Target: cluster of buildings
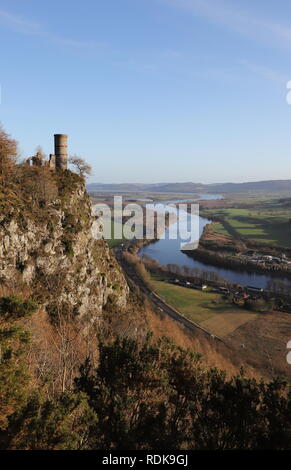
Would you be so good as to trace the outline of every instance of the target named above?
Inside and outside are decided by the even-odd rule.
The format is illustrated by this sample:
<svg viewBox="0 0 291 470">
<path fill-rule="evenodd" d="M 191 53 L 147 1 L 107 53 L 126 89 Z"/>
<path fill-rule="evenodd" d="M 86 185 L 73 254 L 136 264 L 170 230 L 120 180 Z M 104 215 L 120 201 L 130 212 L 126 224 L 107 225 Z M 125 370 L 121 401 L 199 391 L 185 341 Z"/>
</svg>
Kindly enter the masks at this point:
<svg viewBox="0 0 291 470">
<path fill-rule="evenodd" d="M 282 264 L 287 265 L 291 265 L 291 261 L 287 259 L 286 255 L 282 254 L 280 257 L 276 256 L 261 254 L 257 252 L 253 251 L 249 251 L 245 253 L 240 255 L 242 259 L 244 259 L 249 262 L 251 262 L 255 264 L 266 265 L 278 265 Z"/>
<path fill-rule="evenodd" d="M 205 291 L 210 287 L 212 292 L 219 293 L 224 296 L 228 296 L 232 295 L 233 299 L 237 301 L 250 299 L 253 300 L 257 300 L 263 296 L 264 290 L 263 288 L 256 287 L 252 286 L 240 287 L 235 286 L 231 287 L 232 286 L 226 287 L 219 287 L 209 286 L 203 283 L 199 284 L 197 283 L 191 282 L 181 279 L 170 279 L 165 281 L 168 283 L 187 288 Z"/>
</svg>

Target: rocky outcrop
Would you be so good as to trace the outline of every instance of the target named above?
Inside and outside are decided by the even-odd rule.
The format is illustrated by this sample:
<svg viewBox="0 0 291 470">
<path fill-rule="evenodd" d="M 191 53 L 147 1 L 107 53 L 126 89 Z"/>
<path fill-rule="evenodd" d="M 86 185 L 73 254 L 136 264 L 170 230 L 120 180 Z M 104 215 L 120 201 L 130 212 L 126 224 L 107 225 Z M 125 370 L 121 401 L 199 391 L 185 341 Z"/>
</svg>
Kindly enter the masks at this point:
<svg viewBox="0 0 291 470">
<path fill-rule="evenodd" d="M 46 307 L 49 314 L 53 317 L 65 311 L 71 311 L 79 319 L 87 318 L 92 324 L 100 321 L 104 307 L 110 304 L 122 309 L 126 306 L 128 287 L 121 270 L 115 259 L 111 254 L 107 243 L 102 239 L 97 240 L 93 237 L 92 230 L 94 219 L 91 214 L 91 204 L 83 183 L 79 182 L 75 187 L 60 191 L 58 198 L 46 204 L 44 209 L 39 209 L 37 215 L 31 211 L 24 212 L 19 205 L 10 206 L 9 212 L 0 215 L 0 280 L 7 285 L 23 284 L 31 287 L 34 296 Z M 96 236 L 96 224 L 94 224 L 94 236 Z"/>
</svg>

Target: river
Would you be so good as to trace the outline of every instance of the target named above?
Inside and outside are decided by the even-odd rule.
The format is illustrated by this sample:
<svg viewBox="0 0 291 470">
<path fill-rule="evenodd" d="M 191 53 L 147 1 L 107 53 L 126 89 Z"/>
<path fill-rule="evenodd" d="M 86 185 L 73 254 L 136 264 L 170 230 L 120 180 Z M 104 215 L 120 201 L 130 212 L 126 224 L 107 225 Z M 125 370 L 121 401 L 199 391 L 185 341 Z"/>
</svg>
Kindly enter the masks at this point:
<svg viewBox="0 0 291 470">
<path fill-rule="evenodd" d="M 181 266 L 186 266 L 198 268 L 203 271 L 211 271 L 216 273 L 222 278 L 231 283 L 237 283 L 244 286 L 249 285 L 261 288 L 266 288 L 268 281 L 275 280 L 280 280 L 291 284 L 289 280 L 282 277 L 274 276 L 267 274 L 260 274 L 248 271 L 229 269 L 223 268 L 197 261 L 181 251 L 180 250 L 181 243 L 186 241 L 179 238 L 174 240 L 169 239 L 168 235 L 169 229 L 166 229 L 165 234 L 165 238 L 157 241 L 141 248 L 139 255 L 141 256 L 145 254 L 158 261 L 161 265 L 174 264 Z M 223 197 L 219 195 L 200 194 L 199 198 L 191 199 L 186 199 L 190 202 L 196 202 L 202 200 L 212 200 L 223 199 Z M 199 232 L 201 237 L 205 226 L 212 222 L 210 220 L 199 216 Z M 186 200 L 172 200 L 163 204 L 184 203 Z M 191 213 L 187 215 L 191 218 Z"/>
</svg>

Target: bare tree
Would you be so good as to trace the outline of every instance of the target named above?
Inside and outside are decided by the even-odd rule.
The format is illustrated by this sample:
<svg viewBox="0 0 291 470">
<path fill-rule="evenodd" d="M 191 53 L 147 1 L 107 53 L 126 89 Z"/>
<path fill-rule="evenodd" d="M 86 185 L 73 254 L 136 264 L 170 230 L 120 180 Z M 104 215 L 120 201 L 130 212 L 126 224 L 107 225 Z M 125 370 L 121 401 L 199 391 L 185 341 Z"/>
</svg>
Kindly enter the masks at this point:
<svg viewBox="0 0 291 470">
<path fill-rule="evenodd" d="M 69 163 L 76 167 L 80 175 L 83 176 L 92 174 L 92 168 L 85 160 L 80 157 L 76 156 L 71 156 L 69 159 Z"/>
<path fill-rule="evenodd" d="M 10 176 L 13 172 L 14 167 L 15 169 L 15 164 L 17 156 L 17 145 L 16 141 L 10 138 L 10 137 L 4 130 L 0 124 L 0 175 L 3 185 L 5 185 Z"/>
</svg>

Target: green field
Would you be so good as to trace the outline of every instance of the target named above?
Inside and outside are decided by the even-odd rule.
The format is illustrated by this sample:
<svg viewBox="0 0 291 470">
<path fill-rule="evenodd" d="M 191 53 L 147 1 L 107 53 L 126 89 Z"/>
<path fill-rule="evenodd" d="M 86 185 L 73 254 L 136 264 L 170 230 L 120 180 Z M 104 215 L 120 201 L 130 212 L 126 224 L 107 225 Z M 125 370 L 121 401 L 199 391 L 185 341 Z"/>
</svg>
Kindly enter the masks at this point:
<svg viewBox="0 0 291 470">
<path fill-rule="evenodd" d="M 210 332 L 218 336 L 223 337 L 230 333 L 243 324 L 249 321 L 256 319 L 258 314 L 236 306 L 222 299 L 221 295 L 209 292 L 204 292 L 173 285 L 156 279 L 152 279 L 152 284 L 154 289 L 164 300 L 175 308 L 188 318 L 196 323 L 200 324 L 204 328 Z"/>
<path fill-rule="evenodd" d="M 202 211 L 207 217 L 216 216 L 223 219 L 221 223 L 213 225 L 213 228 L 217 233 L 226 234 L 236 237 L 242 236 L 259 242 L 275 244 L 281 246 L 291 248 L 291 225 L 290 221 L 291 215 L 291 210 L 274 205 L 269 207 L 258 209 L 228 208 L 224 209 L 208 210 Z"/>
<path fill-rule="evenodd" d="M 214 231 L 219 234 L 226 235 L 230 235 L 229 231 L 226 229 L 222 223 L 216 223 L 212 225 L 212 227 L 213 231 Z"/>
</svg>

